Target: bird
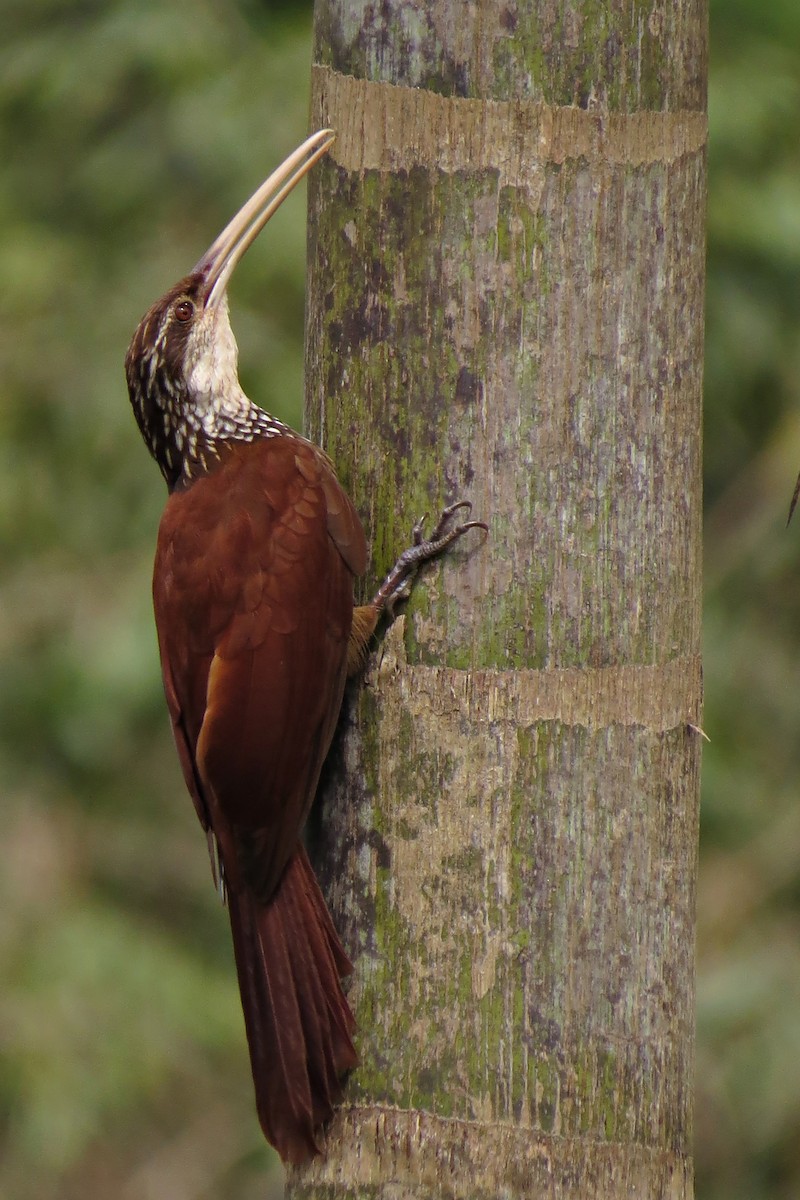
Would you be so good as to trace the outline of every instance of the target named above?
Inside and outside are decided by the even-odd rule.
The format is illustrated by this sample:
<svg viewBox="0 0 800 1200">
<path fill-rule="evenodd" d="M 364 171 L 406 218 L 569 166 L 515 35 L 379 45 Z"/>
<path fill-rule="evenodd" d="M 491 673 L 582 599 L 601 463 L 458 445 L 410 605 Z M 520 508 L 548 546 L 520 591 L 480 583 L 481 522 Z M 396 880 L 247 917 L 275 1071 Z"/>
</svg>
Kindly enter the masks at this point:
<svg viewBox="0 0 800 1200">
<path fill-rule="evenodd" d="M 346 679 L 362 669 L 381 617 L 391 619 L 421 567 L 474 527 L 486 531 L 485 523 L 467 519 L 471 505 L 463 500 L 447 506 L 428 537 L 421 519 L 412 530 L 412 540 L 367 605 L 354 605 L 354 582 L 367 568 L 367 541 L 357 512 L 323 450 L 248 399 L 238 381 L 238 348 L 231 328 L 227 290 L 234 268 L 288 194 L 330 147 L 336 135 L 326 128 L 310 136 L 255 191 L 189 272 L 148 309 L 133 335 L 124 361 L 129 396 L 141 434 L 167 485 L 168 496 L 158 531 L 153 577 L 153 604 L 166 702 L 183 775 L 208 842 L 214 880 L 228 909 L 258 1116 L 264 1135 L 286 1163 L 299 1164 L 320 1153 L 320 1133 L 342 1095 L 344 1078 L 357 1064 L 354 1018 L 341 983 L 352 967 L 332 921 L 301 838 L 341 708 Z"/>
</svg>

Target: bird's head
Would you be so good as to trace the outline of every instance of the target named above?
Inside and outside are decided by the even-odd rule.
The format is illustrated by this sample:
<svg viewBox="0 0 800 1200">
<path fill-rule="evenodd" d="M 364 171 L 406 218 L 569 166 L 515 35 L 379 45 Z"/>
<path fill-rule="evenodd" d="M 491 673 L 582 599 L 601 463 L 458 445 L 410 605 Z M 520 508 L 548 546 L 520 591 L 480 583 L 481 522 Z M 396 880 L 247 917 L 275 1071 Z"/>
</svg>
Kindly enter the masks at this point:
<svg viewBox="0 0 800 1200">
<path fill-rule="evenodd" d="M 210 468 L 225 440 L 252 440 L 282 426 L 250 403 L 240 388 L 237 366 L 238 350 L 229 320 L 227 286 L 234 268 L 284 199 L 317 160 L 329 149 L 335 137 L 330 130 L 321 130 L 306 140 L 259 188 L 231 220 L 188 275 L 168 290 L 146 313 L 133 336 L 124 363 L 132 406 L 143 437 L 171 488 L 188 483 Z"/>
</svg>

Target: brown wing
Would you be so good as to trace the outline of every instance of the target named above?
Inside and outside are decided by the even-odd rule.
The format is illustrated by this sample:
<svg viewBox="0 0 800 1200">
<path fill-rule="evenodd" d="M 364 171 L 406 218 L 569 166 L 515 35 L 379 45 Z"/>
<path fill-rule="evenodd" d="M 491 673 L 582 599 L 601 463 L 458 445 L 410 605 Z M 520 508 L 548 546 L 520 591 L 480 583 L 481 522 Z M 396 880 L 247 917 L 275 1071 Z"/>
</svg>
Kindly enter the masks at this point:
<svg viewBox="0 0 800 1200">
<path fill-rule="evenodd" d="M 160 528 L 154 582 L 154 599 L 166 693 L 184 773 L 202 822 L 211 825 L 220 843 L 230 884 L 239 872 L 263 901 L 273 892 L 306 818 L 338 716 L 344 684 L 352 607 L 353 567 L 363 569 L 364 539 L 358 518 L 323 456 L 302 439 L 278 438 L 235 446 L 218 469 L 169 499 Z"/>
</svg>

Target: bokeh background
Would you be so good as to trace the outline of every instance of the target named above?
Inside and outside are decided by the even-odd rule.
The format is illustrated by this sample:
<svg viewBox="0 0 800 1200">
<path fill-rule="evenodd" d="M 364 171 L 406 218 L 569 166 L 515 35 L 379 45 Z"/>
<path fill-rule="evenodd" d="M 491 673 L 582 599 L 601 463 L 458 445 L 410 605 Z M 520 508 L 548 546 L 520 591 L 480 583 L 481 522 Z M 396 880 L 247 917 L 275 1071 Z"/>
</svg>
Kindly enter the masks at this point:
<svg viewBox="0 0 800 1200">
<path fill-rule="evenodd" d="M 204 845 L 179 774 L 164 712 L 148 594 L 152 549 L 164 493 L 128 409 L 120 363 L 134 323 L 150 302 L 191 264 L 263 175 L 306 134 L 312 3 L 259 0 L 0 0 L 0 788 L 2 819 L 0 894 L 0 1197 L 10 1200 L 191 1200 L 280 1196 L 282 1176 L 255 1123 L 226 919 L 210 885 Z M 786 513 L 800 459 L 800 4 L 795 0 L 712 0 L 706 465 L 706 731 L 700 887 L 696 1153 L 698 1200 L 796 1200 L 800 1186 L 800 522 L 786 530 Z M 304 206 L 299 195 L 275 216 L 267 242 L 238 269 L 234 301 L 245 389 L 276 414 L 297 422 L 301 402 Z"/>
</svg>

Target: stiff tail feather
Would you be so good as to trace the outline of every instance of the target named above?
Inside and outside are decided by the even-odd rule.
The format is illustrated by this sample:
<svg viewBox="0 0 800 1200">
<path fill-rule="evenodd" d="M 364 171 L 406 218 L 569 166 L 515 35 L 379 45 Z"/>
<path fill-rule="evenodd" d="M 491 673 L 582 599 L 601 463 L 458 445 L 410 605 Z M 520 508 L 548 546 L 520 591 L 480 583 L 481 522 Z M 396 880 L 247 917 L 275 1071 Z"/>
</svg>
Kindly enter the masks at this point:
<svg viewBox="0 0 800 1200">
<path fill-rule="evenodd" d="M 268 904 L 262 904 L 248 891 L 228 894 L 235 955 L 260 1122 L 265 1135 L 284 1161 L 297 1165 L 320 1151 L 315 1131 L 331 1116 L 335 1102 L 342 1096 L 341 1076 L 357 1064 L 352 1038 L 355 1022 L 339 981 L 353 969 L 340 943 L 304 848 L 299 844 Z"/>
</svg>

